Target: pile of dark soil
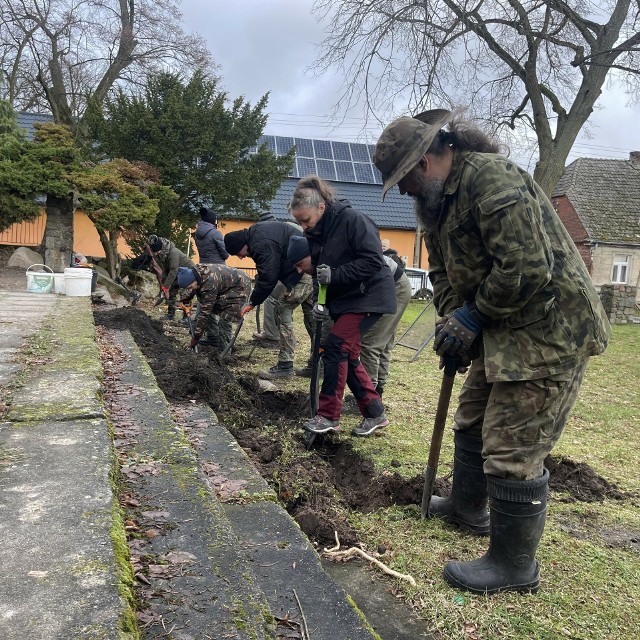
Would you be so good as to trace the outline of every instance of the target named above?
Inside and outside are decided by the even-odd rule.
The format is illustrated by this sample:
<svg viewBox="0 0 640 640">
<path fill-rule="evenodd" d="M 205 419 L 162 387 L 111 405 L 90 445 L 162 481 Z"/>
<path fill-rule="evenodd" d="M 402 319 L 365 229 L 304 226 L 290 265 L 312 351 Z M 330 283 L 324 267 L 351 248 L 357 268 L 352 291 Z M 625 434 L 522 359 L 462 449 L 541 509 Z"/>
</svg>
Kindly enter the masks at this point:
<svg viewBox="0 0 640 640">
<path fill-rule="evenodd" d="M 423 484 L 422 474 L 407 479 L 394 472 L 378 473 L 370 460 L 361 458 L 348 443 L 319 438 L 312 452 L 305 450 L 299 425 L 307 410 L 309 398 L 300 392 L 261 392 L 254 376 L 236 376 L 213 354 L 196 354 L 170 336 L 165 335 L 162 322 L 153 320 L 140 308 L 95 310 L 96 323 L 111 329 L 130 331 L 152 369 L 160 387 L 170 402 L 178 403 L 190 400 L 208 403 L 216 412 L 220 420 L 249 454 L 253 462 L 277 493 L 281 501 L 310 538 L 323 542 L 333 542 L 336 531 L 345 547 L 356 542 L 356 534 L 343 515 L 349 510 L 370 511 L 384 506 L 420 504 Z M 593 501 L 608 497 L 623 498 L 623 494 L 585 464 L 549 457 L 546 462 L 551 474 L 551 488 L 576 500 Z M 438 478 L 435 493 L 445 496 L 451 488 L 448 480 Z"/>
</svg>

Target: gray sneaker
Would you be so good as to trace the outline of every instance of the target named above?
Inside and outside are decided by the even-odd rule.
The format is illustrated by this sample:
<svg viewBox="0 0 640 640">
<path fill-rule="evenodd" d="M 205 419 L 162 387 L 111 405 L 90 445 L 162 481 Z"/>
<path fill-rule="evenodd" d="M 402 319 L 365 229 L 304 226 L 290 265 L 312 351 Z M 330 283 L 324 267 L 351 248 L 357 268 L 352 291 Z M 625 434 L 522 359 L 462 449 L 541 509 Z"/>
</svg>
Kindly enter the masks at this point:
<svg viewBox="0 0 640 640">
<path fill-rule="evenodd" d="M 318 434 L 321 434 L 329 432 L 339 432 L 339 420 L 332 420 L 318 414 L 303 424 L 303 428 L 307 431 Z"/>
<path fill-rule="evenodd" d="M 278 362 L 277 364 L 267 370 L 262 370 L 258 372 L 258 377 L 269 380 L 274 379 L 284 379 L 293 377 L 294 373 L 293 362 Z"/>
<path fill-rule="evenodd" d="M 388 425 L 389 421 L 384 413 L 379 416 L 372 418 L 364 418 L 360 425 L 354 428 L 351 433 L 355 436 L 368 436 L 374 434 L 376 430 L 377 430 Z"/>
</svg>

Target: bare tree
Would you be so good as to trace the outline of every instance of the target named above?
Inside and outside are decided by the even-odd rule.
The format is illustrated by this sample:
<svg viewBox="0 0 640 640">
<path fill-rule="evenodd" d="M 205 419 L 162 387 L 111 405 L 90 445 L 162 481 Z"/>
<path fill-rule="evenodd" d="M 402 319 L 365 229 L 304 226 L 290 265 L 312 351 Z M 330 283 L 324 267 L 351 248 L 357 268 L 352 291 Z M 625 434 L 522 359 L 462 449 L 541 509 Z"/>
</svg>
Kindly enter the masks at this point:
<svg viewBox="0 0 640 640">
<path fill-rule="evenodd" d="M 2 97 L 19 110 L 33 110 L 52 113 L 57 123 L 77 126 L 91 97 L 101 102 L 113 86 L 142 85 L 150 73 L 169 70 L 176 71 L 213 68 L 211 58 L 202 37 L 183 33 L 180 25 L 181 15 L 177 7 L 179 0 L 3 0 L 0 4 L 0 71 L 3 75 Z"/>
<path fill-rule="evenodd" d="M 101 103 L 113 87 L 130 88 L 143 84 L 150 73 L 168 70 L 190 74 L 196 69 L 213 70 L 213 64 L 203 39 L 198 36 L 185 34 L 180 25 L 179 0 L 0 0 L 0 97 L 7 99 L 16 109 L 52 113 L 56 123 L 69 125 L 78 135 L 83 133 L 83 116 L 90 100 Z M 69 198 L 53 201 L 47 208 L 48 219 L 44 242 L 53 267 L 58 270 L 68 264 L 73 243 L 73 201 Z"/>
<path fill-rule="evenodd" d="M 364 100 L 371 114 L 389 117 L 389 107 L 401 97 L 412 112 L 432 106 L 467 105 L 476 117 L 489 121 L 496 131 L 506 128 L 523 137 L 536 136 L 539 154 L 534 177 L 549 194 L 564 171 L 565 161 L 578 135 L 587 122 L 607 80 L 619 82 L 633 99 L 638 99 L 640 87 L 640 0 L 606 0 L 597 4 L 582 0 L 317 0 L 313 9 L 330 22 L 316 67 L 321 73 L 336 65 L 345 71 L 345 82 L 340 100 L 348 105 Z"/>
</svg>

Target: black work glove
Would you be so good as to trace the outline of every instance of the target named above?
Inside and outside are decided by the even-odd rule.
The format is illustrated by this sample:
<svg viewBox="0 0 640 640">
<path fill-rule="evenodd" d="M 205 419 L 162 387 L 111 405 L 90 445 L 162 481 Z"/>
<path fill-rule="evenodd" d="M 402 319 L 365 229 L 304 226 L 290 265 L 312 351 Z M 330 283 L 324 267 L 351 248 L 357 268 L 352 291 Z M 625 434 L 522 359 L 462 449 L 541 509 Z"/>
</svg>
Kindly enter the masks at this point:
<svg viewBox="0 0 640 640">
<path fill-rule="evenodd" d="M 314 321 L 319 322 L 324 322 L 329 316 L 329 311 L 326 305 L 322 305 L 316 302 L 313 306 L 312 310 L 312 314 Z"/>
<path fill-rule="evenodd" d="M 478 311 L 475 303 L 465 303 L 463 307 L 456 309 L 452 315 L 448 318 L 440 330 L 436 326 L 436 336 L 434 340 L 433 348 L 440 357 L 448 356 L 456 357 L 468 351 L 476 338 L 482 331 L 487 322 L 487 318 Z"/>
<path fill-rule="evenodd" d="M 329 285 L 331 280 L 331 267 L 324 264 L 317 267 L 317 280 L 319 284 L 324 285 Z"/>
</svg>

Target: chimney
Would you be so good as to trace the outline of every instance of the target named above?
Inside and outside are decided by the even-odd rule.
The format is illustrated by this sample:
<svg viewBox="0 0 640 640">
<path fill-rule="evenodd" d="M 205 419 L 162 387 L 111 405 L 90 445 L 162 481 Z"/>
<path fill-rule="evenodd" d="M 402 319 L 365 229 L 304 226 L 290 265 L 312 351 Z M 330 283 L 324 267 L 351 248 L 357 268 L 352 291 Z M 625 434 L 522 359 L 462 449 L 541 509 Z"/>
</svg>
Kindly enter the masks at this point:
<svg viewBox="0 0 640 640">
<path fill-rule="evenodd" d="M 631 151 L 629 155 L 629 161 L 631 165 L 635 168 L 640 168 L 640 151 Z"/>
</svg>

